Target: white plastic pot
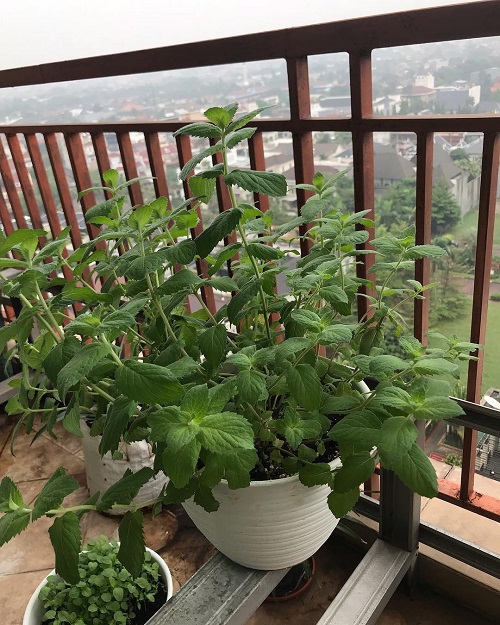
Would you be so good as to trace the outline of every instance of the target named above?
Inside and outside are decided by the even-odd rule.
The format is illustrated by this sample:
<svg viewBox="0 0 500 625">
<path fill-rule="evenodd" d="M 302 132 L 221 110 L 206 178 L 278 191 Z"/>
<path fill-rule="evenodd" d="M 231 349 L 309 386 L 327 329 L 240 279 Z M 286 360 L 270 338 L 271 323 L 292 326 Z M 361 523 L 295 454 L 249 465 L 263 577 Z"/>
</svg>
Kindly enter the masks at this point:
<svg viewBox="0 0 500 625">
<path fill-rule="evenodd" d="M 325 485 L 310 487 L 303 486 L 296 475 L 290 477 L 267 481 L 254 481 L 246 488 L 231 490 L 224 479 L 212 492 L 220 504 L 218 511 L 209 513 L 191 500 L 184 502 L 183 506 L 195 525 L 216 548 L 233 561 L 247 567 L 262 570 L 275 570 L 296 565 L 313 555 L 324 543 L 339 522 L 328 508 L 327 498 L 332 489 Z M 340 460 L 336 459 L 329 465 L 333 468 L 340 467 Z"/>
<path fill-rule="evenodd" d="M 154 457 L 151 447 L 146 441 L 139 441 L 128 444 L 121 443 L 119 450 L 124 455 L 122 460 L 114 460 L 109 452 L 102 457 L 99 452 L 100 436 L 90 436 L 90 429 L 85 422 L 81 420 L 81 428 L 83 435 L 83 451 L 85 460 L 87 480 L 87 486 L 91 496 L 98 491 L 102 493 L 122 478 L 128 468 L 134 473 L 144 467 L 153 467 Z M 139 491 L 133 502 L 140 503 L 152 499 L 158 496 L 169 479 L 160 471 L 146 484 Z M 119 515 L 124 513 L 118 511 L 106 511 L 111 514 Z"/>
<path fill-rule="evenodd" d="M 38 598 L 40 591 L 47 583 L 48 576 L 56 574 L 54 569 L 38 586 L 32 595 L 27 605 L 24 615 L 22 625 L 41 625 L 43 616 L 45 611 L 42 603 Z M 171 599 L 173 592 L 173 586 L 171 574 L 167 565 L 161 556 L 154 551 L 146 547 L 147 551 L 149 551 L 154 559 L 159 564 L 160 574 L 167 588 L 167 600 Z"/>
</svg>

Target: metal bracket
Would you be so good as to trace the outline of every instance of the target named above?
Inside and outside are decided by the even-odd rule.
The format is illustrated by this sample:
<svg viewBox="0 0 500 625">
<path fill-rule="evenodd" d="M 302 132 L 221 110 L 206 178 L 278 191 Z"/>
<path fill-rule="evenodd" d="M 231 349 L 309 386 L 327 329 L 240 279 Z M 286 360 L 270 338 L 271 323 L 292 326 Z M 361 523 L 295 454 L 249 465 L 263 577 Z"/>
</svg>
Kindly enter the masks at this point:
<svg viewBox="0 0 500 625">
<path fill-rule="evenodd" d="M 221 554 L 217 554 L 198 570 L 173 598 L 150 619 L 147 625 L 243 625 L 280 581 L 289 569 L 274 571 L 261 571 L 249 569 L 234 563 Z"/>
</svg>

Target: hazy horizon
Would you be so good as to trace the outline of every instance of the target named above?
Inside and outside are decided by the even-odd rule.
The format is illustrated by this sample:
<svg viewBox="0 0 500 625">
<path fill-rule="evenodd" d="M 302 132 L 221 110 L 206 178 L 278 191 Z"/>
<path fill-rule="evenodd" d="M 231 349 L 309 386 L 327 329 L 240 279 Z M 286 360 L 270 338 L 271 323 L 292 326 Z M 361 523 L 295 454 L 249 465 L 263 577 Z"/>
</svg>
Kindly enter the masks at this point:
<svg viewBox="0 0 500 625">
<path fill-rule="evenodd" d="M 5 69 L 119 52 L 164 46 L 324 22 L 335 21 L 370 15 L 449 5 L 447 0 L 361 0 L 355 3 L 347 0 L 309 0 L 306 5 L 300 0 L 254 0 L 251 4 L 245 0 L 234 0 L 229 4 L 224 0 L 209 0 L 194 10 L 191 6 L 158 6 L 158 0 L 87 0 L 71 6 L 67 0 L 19 0 L 1 8 L 2 22 L 10 27 L 3 29 L 0 41 L 0 69 Z M 467 2 L 458 0 L 453 4 L 463 4 Z"/>
</svg>

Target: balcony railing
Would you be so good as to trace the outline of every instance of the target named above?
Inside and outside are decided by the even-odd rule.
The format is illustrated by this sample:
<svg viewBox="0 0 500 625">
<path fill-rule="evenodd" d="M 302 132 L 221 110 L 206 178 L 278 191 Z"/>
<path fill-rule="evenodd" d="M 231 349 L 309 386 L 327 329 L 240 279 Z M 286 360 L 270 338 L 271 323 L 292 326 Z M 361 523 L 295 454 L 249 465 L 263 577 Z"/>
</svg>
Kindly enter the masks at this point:
<svg viewBox="0 0 500 625">
<path fill-rule="evenodd" d="M 485 344 L 500 145 L 500 115 L 374 116 L 372 105 L 372 51 L 381 48 L 500 35 L 500 2 L 488 1 L 346 21 L 197 43 L 0 71 L 0 88 L 274 59 L 286 60 L 290 114 L 288 119 L 258 119 L 252 123 L 259 129 L 249 141 L 251 168 L 265 171 L 264 133 L 284 131 L 292 135 L 296 183 L 310 182 L 314 174 L 313 132 L 346 131 L 352 134 L 355 211 L 370 210 L 375 219 L 373 132 L 413 132 L 417 138 L 416 201 L 416 244 L 430 243 L 434 132 L 484 132 L 470 342 Z M 78 191 L 92 186 L 91 173 L 93 158 L 100 173 L 110 168 L 109 141 L 116 141 L 126 178 L 135 178 L 138 173 L 138 159 L 130 133 L 142 133 L 147 151 L 147 165 L 154 179 L 154 194 L 169 196 L 166 168 L 181 166 L 191 158 L 190 138 L 182 135 L 176 139 L 177 164 L 165 164 L 164 139 L 184 124 L 172 121 L 116 123 L 15 125 L 0 126 L 0 217 L 6 233 L 30 223 L 34 228 L 48 227 L 55 237 L 67 224 L 72 226 L 71 236 L 75 249 L 83 242 L 82 215 L 101 198 L 90 192 L 76 206 L 74 186 Z M 455 421 L 465 426 L 461 485 L 441 482 L 440 498 L 493 519 L 500 520 L 500 502 L 473 491 L 477 430 L 500 436 L 499 412 L 479 405 L 484 358 L 481 350 L 468 368 L 466 417 Z M 308 56 L 337 52 L 348 52 L 352 112 L 349 118 L 311 117 Z M 401 484 L 382 472 L 382 507 L 364 498 L 363 512 L 380 517 L 381 537 L 411 552 L 417 541 L 419 499 L 409 494 Z M 430 527 L 421 526 L 421 539 L 494 575 L 500 572 L 500 558 L 440 534 Z M 415 301 L 414 335 L 424 343 L 429 326 L 429 300 Z M 430 262 L 425 259 L 417 261 L 415 278 L 423 283 L 430 281 Z M 132 204 L 142 203 L 145 186 L 140 181 L 128 188 Z M 369 252 L 357 269 L 360 277 L 367 278 L 374 260 Z M 218 187 L 219 211 L 229 208 L 229 197 Z M 213 294 L 207 287 L 203 297 L 213 312 L 215 305 Z M 302 207 L 308 196 L 307 191 L 297 190 L 297 205 Z M 366 300 L 361 297 L 357 307 L 361 316 L 365 313 Z M 255 196 L 262 210 L 267 208 L 265 197 Z M 199 260 L 198 271 L 205 276 L 207 267 Z M 95 236 L 95 226 L 88 225 L 88 235 Z M 308 252 L 306 240 L 302 241 L 302 255 Z M 184 183 L 184 194 L 190 195 L 189 186 Z M 200 220 L 196 234 L 204 227 Z"/>
</svg>

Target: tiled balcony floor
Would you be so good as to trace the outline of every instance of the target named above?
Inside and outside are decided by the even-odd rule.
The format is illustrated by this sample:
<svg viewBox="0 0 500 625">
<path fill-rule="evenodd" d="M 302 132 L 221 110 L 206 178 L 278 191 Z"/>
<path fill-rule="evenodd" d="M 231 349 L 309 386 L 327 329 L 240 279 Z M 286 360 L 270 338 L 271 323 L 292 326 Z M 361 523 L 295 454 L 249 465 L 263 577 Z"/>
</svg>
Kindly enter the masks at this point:
<svg viewBox="0 0 500 625">
<path fill-rule="evenodd" d="M 44 434 L 30 447 L 31 438 L 21 434 L 16 441 L 16 458 L 10 455 L 8 440 L 13 424 L 12 420 L 0 415 L 0 478 L 8 475 L 18 482 L 25 501 L 30 504 L 40 491 L 45 481 L 57 467 L 63 465 L 82 485 L 71 497 L 74 504 L 83 502 L 87 496 L 85 485 L 85 469 L 79 440 L 57 428 L 58 440 L 54 440 Z M 53 567 L 53 554 L 47 530 L 52 520 L 42 519 L 0 549 L 0 625 L 19 625 L 27 602 L 36 586 Z M 361 552 L 351 549 L 333 539 L 317 553 L 317 575 L 313 583 L 303 597 L 284 604 L 264 604 L 249 621 L 247 625 L 277 625 L 283 623 L 298 625 L 314 625 L 362 557 Z M 180 517 L 167 510 L 157 517 L 153 525 L 150 519 L 146 519 L 146 542 L 163 556 L 171 570 L 176 591 L 214 553 L 214 549 L 196 529 L 178 522 Z M 489 621 L 427 590 L 419 590 L 412 601 L 402 592 L 397 592 L 379 619 L 378 625 L 485 625 Z M 103 516 L 96 513 L 89 513 L 84 518 L 83 541 L 102 535 L 117 537 L 118 519 Z"/>
</svg>

